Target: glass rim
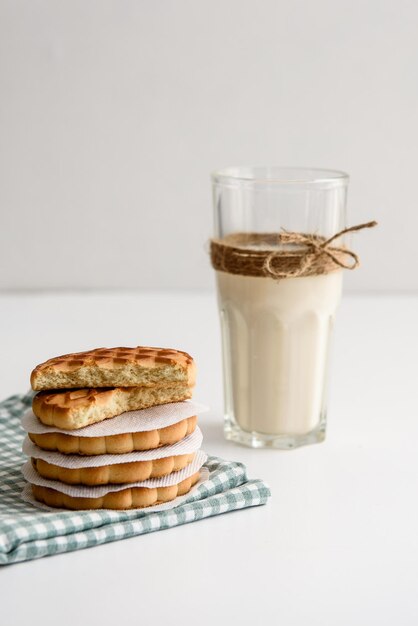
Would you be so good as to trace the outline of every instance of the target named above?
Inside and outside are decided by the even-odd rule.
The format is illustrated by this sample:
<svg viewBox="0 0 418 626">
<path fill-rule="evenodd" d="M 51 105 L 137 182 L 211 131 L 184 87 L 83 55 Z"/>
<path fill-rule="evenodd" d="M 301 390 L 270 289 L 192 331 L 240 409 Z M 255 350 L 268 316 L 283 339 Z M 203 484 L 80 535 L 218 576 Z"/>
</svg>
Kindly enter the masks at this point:
<svg viewBox="0 0 418 626">
<path fill-rule="evenodd" d="M 340 185 L 347 185 L 349 181 L 349 176 L 346 172 L 339 170 L 311 167 L 269 166 L 232 166 L 213 171 L 211 177 L 213 184 L 227 185 L 248 184 L 256 185 L 259 184 L 264 185 L 268 184 L 277 185 L 319 185 L 323 184 Z"/>
</svg>

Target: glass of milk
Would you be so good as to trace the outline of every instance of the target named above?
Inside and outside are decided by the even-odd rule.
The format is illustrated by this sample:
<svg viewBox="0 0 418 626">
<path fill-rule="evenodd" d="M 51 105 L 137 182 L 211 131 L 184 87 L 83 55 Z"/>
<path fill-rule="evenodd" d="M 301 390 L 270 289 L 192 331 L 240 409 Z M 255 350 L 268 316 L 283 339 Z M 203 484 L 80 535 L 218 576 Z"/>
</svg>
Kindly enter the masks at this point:
<svg viewBox="0 0 418 626">
<path fill-rule="evenodd" d="M 326 431 L 328 362 L 332 329 L 342 290 L 342 269 L 337 269 L 327 274 L 276 279 L 268 276 L 252 276 L 216 271 L 218 299 L 221 324 L 223 357 L 225 432 L 227 438 L 252 447 L 272 447 L 286 449 L 322 441 Z M 219 240 L 235 233 L 277 233 L 286 231 L 330 237 L 345 227 L 348 176 L 344 172 L 315 169 L 270 167 L 232 167 L 212 174 L 215 220 L 215 238 Z"/>
</svg>

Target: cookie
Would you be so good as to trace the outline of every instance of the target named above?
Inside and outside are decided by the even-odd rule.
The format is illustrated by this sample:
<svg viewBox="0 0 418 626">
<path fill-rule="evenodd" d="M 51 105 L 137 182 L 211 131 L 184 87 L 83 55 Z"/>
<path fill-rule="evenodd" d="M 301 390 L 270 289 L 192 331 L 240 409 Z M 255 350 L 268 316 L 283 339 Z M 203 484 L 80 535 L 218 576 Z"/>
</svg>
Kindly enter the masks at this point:
<svg viewBox="0 0 418 626">
<path fill-rule="evenodd" d="M 34 391 L 57 389 L 109 387 L 152 387 L 156 385 L 165 385 L 180 384 L 191 387 L 195 384 L 195 366 L 192 357 L 185 352 L 173 349 L 141 347 L 131 348 L 100 348 L 78 353 L 69 354 L 53 358 L 37 366 L 31 374 L 31 384 Z"/>
<path fill-rule="evenodd" d="M 144 481 L 150 478 L 161 477 L 184 468 L 193 461 L 195 453 L 191 453 L 144 461 L 129 462 L 93 467 L 67 468 L 52 464 L 40 458 L 31 458 L 32 465 L 39 475 L 46 479 L 60 481 L 67 484 L 93 486 L 111 484 L 125 484 Z"/>
<path fill-rule="evenodd" d="M 78 429 L 130 411 L 138 410 L 158 405 L 181 401 L 192 398 L 192 390 L 188 385 L 180 383 L 170 385 L 147 387 L 135 387 L 99 388 L 51 391 L 43 391 L 35 395 L 32 404 L 32 409 L 34 413 L 43 424 L 67 430 Z"/>
<path fill-rule="evenodd" d="M 172 425 L 162 428 L 149 431 L 94 437 L 83 437 L 55 432 L 39 434 L 29 432 L 28 435 L 33 443 L 44 450 L 60 452 L 64 454 L 96 455 L 107 454 L 120 454 L 155 449 L 162 446 L 174 444 L 194 432 L 197 424 L 197 416 L 192 416 Z"/>
<path fill-rule="evenodd" d="M 197 483 L 200 477 L 200 471 L 190 477 L 173 486 L 152 488 L 136 487 L 124 489 L 120 491 L 110 492 L 101 497 L 95 498 L 91 498 L 73 497 L 53 489 L 32 484 L 31 486 L 33 495 L 36 500 L 54 508 L 63 508 L 73 510 L 106 509 L 113 509 L 117 510 L 141 508 L 147 507 L 171 501 L 177 497 L 188 493 L 193 486 Z"/>
</svg>

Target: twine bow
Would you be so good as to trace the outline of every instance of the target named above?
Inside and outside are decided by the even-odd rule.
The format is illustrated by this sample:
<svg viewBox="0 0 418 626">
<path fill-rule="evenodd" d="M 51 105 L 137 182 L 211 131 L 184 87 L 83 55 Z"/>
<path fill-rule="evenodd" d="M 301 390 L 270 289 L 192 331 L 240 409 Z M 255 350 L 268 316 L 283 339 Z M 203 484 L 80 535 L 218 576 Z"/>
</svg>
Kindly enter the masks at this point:
<svg viewBox="0 0 418 626">
<path fill-rule="evenodd" d="M 301 244 L 306 246 L 308 250 L 304 255 L 297 255 L 300 259 L 298 266 L 293 269 L 287 268 L 283 271 L 272 265 L 274 260 L 282 256 L 283 251 L 272 251 L 265 259 L 263 265 L 263 270 L 265 274 L 273 278 L 298 277 L 305 274 L 310 266 L 312 266 L 322 255 L 326 255 L 330 259 L 338 266 L 344 269 L 352 270 L 357 268 L 359 264 L 359 259 L 357 254 L 347 248 L 330 246 L 332 242 L 345 234 L 377 226 L 376 220 L 346 228 L 340 231 L 325 241 L 313 235 L 306 235 L 302 233 L 295 232 L 291 232 L 284 230 L 280 235 L 280 242 L 286 244 Z M 347 261 L 342 260 L 345 255 Z"/>
<path fill-rule="evenodd" d="M 358 231 L 376 226 L 376 220 L 366 223 L 346 228 L 327 239 L 319 235 L 285 231 L 278 233 L 232 233 L 221 239 L 212 239 L 210 243 L 210 251 L 212 264 L 215 269 L 228 273 L 254 277 L 261 276 L 277 279 L 326 274 L 340 268 L 352 270 L 359 266 L 359 259 L 356 253 L 344 247 L 332 246 L 333 242 L 344 234 Z"/>
</svg>

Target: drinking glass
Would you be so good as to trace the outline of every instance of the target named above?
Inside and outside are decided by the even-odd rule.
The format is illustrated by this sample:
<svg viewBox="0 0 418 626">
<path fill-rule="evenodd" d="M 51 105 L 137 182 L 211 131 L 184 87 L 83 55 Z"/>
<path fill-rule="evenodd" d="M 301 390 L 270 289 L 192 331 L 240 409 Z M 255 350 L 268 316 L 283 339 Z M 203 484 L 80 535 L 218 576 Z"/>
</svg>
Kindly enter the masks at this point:
<svg viewBox="0 0 418 626">
<path fill-rule="evenodd" d="M 319 275 L 280 278 L 244 275 L 217 270 L 216 277 L 222 339 L 225 430 L 226 438 L 253 447 L 271 447 L 287 449 L 322 441 L 325 437 L 327 413 L 327 384 L 331 333 L 342 290 L 342 269 Z M 272 167 L 232 167 L 212 174 L 214 207 L 215 239 L 220 241 L 237 233 L 259 234 L 280 233 L 284 230 L 327 239 L 345 227 L 348 177 L 344 172 L 317 169 Z"/>
</svg>

